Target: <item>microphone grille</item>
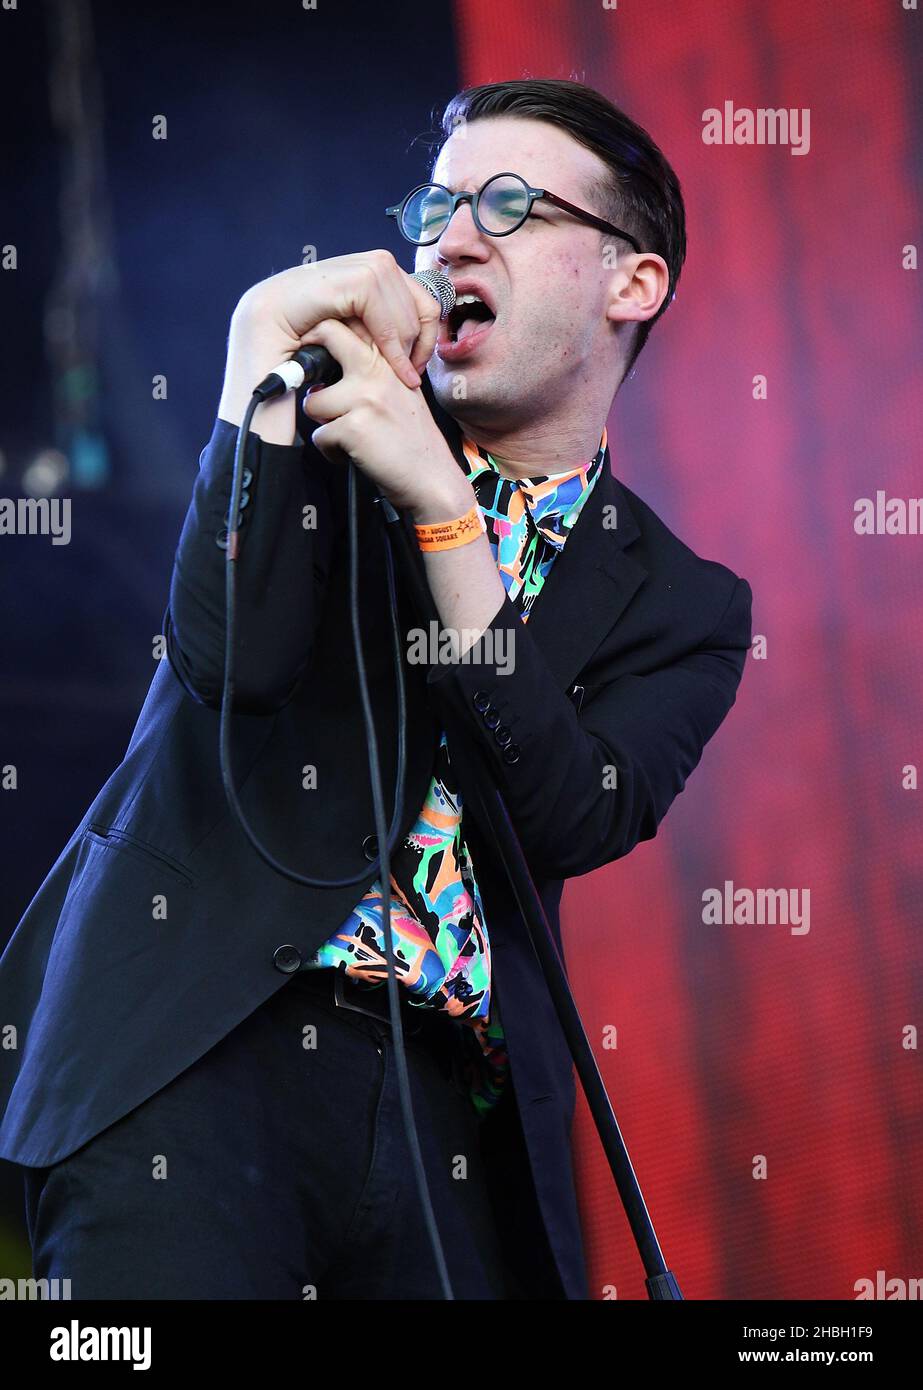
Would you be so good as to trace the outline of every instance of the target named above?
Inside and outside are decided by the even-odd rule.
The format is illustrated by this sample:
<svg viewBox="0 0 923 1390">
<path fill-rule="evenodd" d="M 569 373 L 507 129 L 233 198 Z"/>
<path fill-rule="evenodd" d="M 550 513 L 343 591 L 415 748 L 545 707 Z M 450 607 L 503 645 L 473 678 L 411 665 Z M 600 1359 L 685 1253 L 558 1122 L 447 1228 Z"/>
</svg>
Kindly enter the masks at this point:
<svg viewBox="0 0 923 1390">
<path fill-rule="evenodd" d="M 450 278 L 443 271 L 428 269 L 413 273 L 412 277 L 424 286 L 440 304 L 441 313 L 440 317 L 443 321 L 453 309 L 456 299 L 456 290 Z"/>
</svg>

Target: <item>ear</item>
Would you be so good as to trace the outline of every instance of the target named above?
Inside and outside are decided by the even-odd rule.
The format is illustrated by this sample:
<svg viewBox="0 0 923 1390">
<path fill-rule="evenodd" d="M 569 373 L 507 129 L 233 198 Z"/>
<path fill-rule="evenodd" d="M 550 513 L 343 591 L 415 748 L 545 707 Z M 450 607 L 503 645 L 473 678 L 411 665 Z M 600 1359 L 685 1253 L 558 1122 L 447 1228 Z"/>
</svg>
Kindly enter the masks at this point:
<svg viewBox="0 0 923 1390">
<path fill-rule="evenodd" d="M 663 257 L 653 252 L 629 253 L 620 255 L 608 283 L 607 292 L 606 317 L 616 323 L 626 321 L 646 321 L 657 313 L 669 289 L 669 270 Z"/>
</svg>

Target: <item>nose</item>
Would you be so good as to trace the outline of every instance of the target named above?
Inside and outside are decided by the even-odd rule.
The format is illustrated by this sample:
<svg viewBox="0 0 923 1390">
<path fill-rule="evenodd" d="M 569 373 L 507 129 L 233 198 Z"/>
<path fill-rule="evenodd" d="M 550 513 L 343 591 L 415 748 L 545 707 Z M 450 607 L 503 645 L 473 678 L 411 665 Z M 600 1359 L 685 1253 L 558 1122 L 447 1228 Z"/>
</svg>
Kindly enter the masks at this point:
<svg viewBox="0 0 923 1390">
<path fill-rule="evenodd" d="M 459 204 L 434 246 L 437 261 L 443 264 L 447 264 L 464 259 L 484 260 L 490 255 L 489 239 L 480 232 L 474 222 L 471 201 L 466 201 Z"/>
</svg>

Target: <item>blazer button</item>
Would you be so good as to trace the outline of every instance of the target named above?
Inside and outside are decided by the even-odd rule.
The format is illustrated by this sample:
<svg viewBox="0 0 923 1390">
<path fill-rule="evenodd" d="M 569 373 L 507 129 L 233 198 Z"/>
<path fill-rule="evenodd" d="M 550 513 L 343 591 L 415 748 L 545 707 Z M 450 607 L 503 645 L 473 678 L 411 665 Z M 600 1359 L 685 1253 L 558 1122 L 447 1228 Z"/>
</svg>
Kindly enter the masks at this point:
<svg viewBox="0 0 923 1390">
<path fill-rule="evenodd" d="M 370 861 L 374 861 L 378 855 L 378 836 L 373 834 L 366 837 L 362 843 L 362 848 L 366 858 Z"/>
<path fill-rule="evenodd" d="M 483 714 L 483 720 L 485 725 L 490 729 L 496 729 L 500 722 L 500 716 L 496 710 L 491 710 Z"/>
<path fill-rule="evenodd" d="M 509 745 L 512 739 L 511 731 L 508 727 L 501 724 L 497 726 L 494 732 L 495 741 L 502 747 Z"/>
<path fill-rule="evenodd" d="M 472 698 L 475 709 L 482 713 L 490 709 L 490 703 L 488 695 L 483 691 L 476 691 Z"/>
<path fill-rule="evenodd" d="M 516 743 L 511 743 L 503 749 L 503 761 L 508 764 L 513 764 L 519 760 L 521 750 Z"/>
<path fill-rule="evenodd" d="M 273 955 L 273 962 L 276 969 L 283 973 L 288 974 L 294 973 L 300 968 L 302 961 L 301 953 L 293 946 L 288 944 L 277 947 Z"/>
<path fill-rule="evenodd" d="M 225 526 L 216 534 L 215 543 L 221 548 L 225 550 L 228 548 L 229 538 L 228 528 Z"/>
</svg>

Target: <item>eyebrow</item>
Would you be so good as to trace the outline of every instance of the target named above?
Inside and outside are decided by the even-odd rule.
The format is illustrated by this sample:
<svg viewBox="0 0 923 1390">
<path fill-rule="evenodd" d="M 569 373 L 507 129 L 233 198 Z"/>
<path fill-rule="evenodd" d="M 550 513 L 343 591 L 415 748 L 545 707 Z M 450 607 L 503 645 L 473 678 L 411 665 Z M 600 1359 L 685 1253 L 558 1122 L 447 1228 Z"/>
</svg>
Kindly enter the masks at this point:
<svg viewBox="0 0 923 1390">
<path fill-rule="evenodd" d="M 436 179 L 434 175 L 430 175 L 429 182 L 434 183 L 439 183 L 450 191 L 453 195 L 458 191 L 462 191 L 474 193 L 488 181 L 503 172 L 516 172 L 512 171 L 497 170 L 494 174 L 488 175 L 473 187 L 466 187 L 454 186 Z M 533 183 L 523 175 L 519 174 L 518 177 L 522 178 L 529 188 L 539 187 L 546 188 L 544 184 L 537 185 Z"/>
<path fill-rule="evenodd" d="M 448 188 L 451 193 L 454 193 L 459 191 L 474 192 L 478 190 L 487 179 L 486 178 L 472 188 L 466 188 L 454 187 L 444 182 L 441 186 Z M 429 180 L 432 182 L 441 182 L 433 177 Z M 493 176 L 487 176 L 488 179 Z"/>
</svg>

